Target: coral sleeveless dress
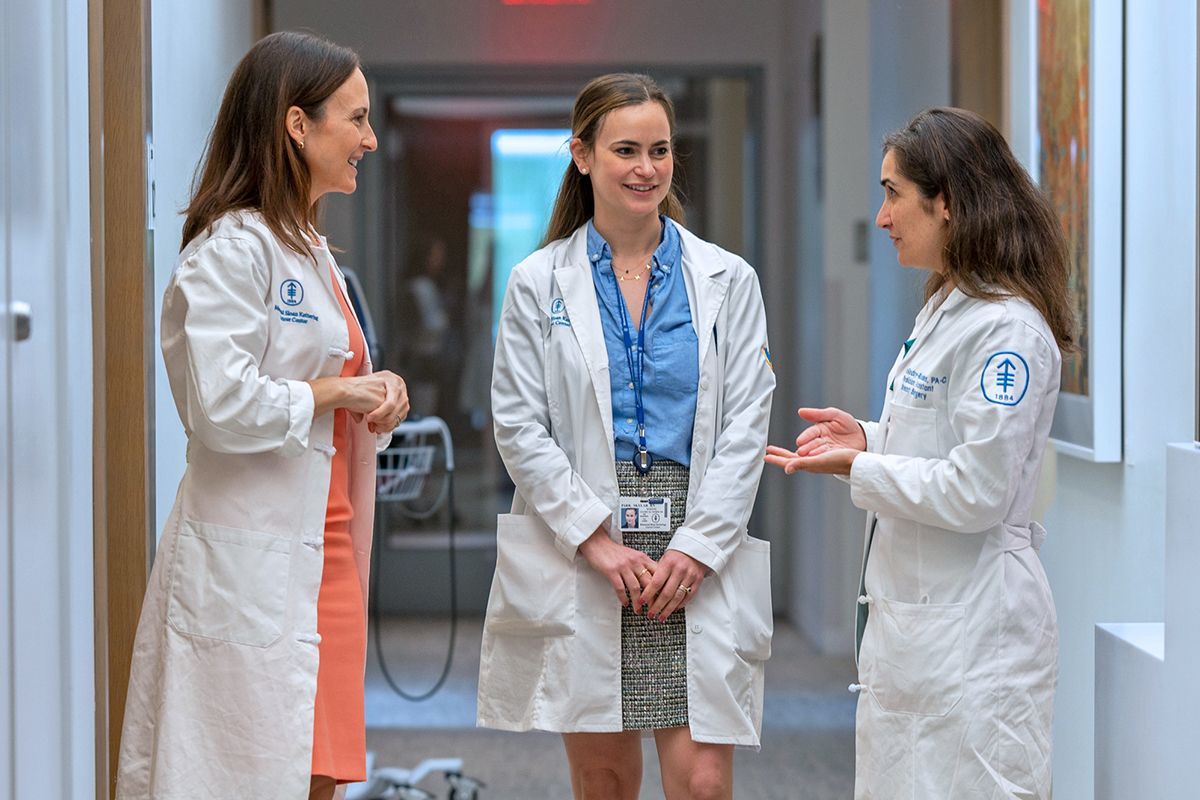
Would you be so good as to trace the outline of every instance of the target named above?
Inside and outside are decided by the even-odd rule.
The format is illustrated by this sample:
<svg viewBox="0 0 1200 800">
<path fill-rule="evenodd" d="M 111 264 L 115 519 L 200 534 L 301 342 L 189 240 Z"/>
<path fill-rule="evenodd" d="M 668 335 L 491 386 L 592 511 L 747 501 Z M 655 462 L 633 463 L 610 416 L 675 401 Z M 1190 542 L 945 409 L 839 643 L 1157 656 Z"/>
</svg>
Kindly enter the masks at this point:
<svg viewBox="0 0 1200 800">
<path fill-rule="evenodd" d="M 367 638 L 365 610 L 349 527 L 353 512 L 349 494 L 349 458 L 348 410 L 340 408 L 335 410 L 333 445 L 336 451 L 333 457 L 324 538 L 324 563 L 317 607 L 317 627 L 320 638 L 313 744 L 312 774 L 333 777 L 340 784 L 366 780 L 364 696 L 364 679 Z M 361 332 L 330 265 L 333 284 L 349 333 L 349 348 L 353 355 L 345 361 L 340 377 L 354 377 L 361 368 L 365 346 Z"/>
</svg>

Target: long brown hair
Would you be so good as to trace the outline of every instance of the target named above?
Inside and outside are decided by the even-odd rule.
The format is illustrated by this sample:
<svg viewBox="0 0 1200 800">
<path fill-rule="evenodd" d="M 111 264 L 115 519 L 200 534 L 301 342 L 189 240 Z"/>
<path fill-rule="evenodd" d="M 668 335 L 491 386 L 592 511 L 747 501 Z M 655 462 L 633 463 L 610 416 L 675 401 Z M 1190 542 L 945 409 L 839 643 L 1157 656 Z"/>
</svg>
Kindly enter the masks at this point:
<svg viewBox="0 0 1200 800">
<path fill-rule="evenodd" d="M 615 73 L 598 77 L 589 82 L 578 95 L 573 108 L 571 126 L 573 138 L 578 138 L 590 152 L 594 147 L 597 135 L 608 113 L 619 108 L 651 102 L 659 103 L 665 111 L 673 144 L 676 130 L 675 112 L 671 100 L 652 78 L 643 74 Z M 594 199 L 590 176 L 582 175 L 572 162 L 567 167 L 555 202 L 547 232 L 541 246 L 569 235 L 594 216 Z M 683 225 L 684 211 L 673 184 L 659 206 L 659 212 Z"/>
<path fill-rule="evenodd" d="M 1068 296 L 1069 251 L 1062 227 L 1049 200 L 1021 166 L 998 131 L 980 115 L 957 108 L 934 108 L 919 113 L 906 128 L 889 134 L 883 141 L 883 153 L 892 153 L 899 173 L 915 184 L 926 202 L 942 195 L 950 215 L 942 260 L 944 272 L 931 274 L 924 291 L 927 301 L 949 280 L 970 297 L 991 301 L 1015 294 L 1031 303 L 1043 315 L 1063 353 L 1077 350 L 1076 321 Z"/>
<path fill-rule="evenodd" d="M 286 129 L 287 110 L 294 105 L 315 121 L 323 118 L 325 101 L 361 67 L 356 53 L 315 35 L 293 32 L 277 32 L 260 39 L 237 65 L 228 85 L 195 179 L 183 229 L 181 249 L 228 211 L 247 209 L 260 212 L 266 225 L 289 249 L 308 256 L 307 231 L 317 228 L 319 207 L 309 200 L 311 173 Z"/>
</svg>

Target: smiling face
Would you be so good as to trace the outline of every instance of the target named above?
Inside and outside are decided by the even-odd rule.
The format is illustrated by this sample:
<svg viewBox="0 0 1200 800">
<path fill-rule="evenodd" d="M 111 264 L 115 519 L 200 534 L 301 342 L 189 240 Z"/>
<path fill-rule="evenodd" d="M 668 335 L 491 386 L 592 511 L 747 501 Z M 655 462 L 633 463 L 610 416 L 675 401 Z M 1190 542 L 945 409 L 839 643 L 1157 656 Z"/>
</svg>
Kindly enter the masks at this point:
<svg viewBox="0 0 1200 800">
<path fill-rule="evenodd" d="M 356 69 L 349 79 L 330 96 L 323 106 L 324 114 L 320 119 L 312 119 L 295 106 L 288 111 L 288 129 L 294 140 L 303 143 L 300 154 L 311 172 L 310 202 L 314 202 L 325 193 L 332 192 L 352 193 L 356 189 L 357 164 L 365 152 L 376 150 L 377 142 L 368 120 L 369 96 L 367 83 L 361 71 Z"/>
<path fill-rule="evenodd" d="M 590 149 L 578 138 L 571 140 L 571 151 L 576 167 L 591 178 L 597 221 L 611 225 L 623 225 L 658 213 L 659 204 L 668 196 L 673 172 L 673 160 L 670 126 L 665 109 L 657 102 L 649 102 L 617 108 L 606 115 L 597 133 L 594 146 Z"/>
<path fill-rule="evenodd" d="M 881 184 L 884 188 L 885 198 L 876 219 L 877 226 L 886 230 L 897 250 L 898 261 L 901 265 L 932 270 L 939 273 L 943 272 L 942 255 L 946 243 L 949 212 L 941 194 L 931 200 L 922 197 L 916 184 L 901 175 L 897 169 L 894 154 L 890 151 L 885 154 L 881 171 Z"/>
</svg>

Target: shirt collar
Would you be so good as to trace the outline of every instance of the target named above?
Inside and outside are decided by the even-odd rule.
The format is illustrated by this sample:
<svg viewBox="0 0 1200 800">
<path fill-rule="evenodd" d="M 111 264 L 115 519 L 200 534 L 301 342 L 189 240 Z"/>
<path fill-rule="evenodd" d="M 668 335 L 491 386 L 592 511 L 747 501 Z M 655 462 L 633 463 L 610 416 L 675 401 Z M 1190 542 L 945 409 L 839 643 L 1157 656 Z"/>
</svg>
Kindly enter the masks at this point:
<svg viewBox="0 0 1200 800">
<path fill-rule="evenodd" d="M 660 243 L 653 256 L 655 270 L 669 271 L 678 265 L 681 255 L 681 245 L 678 230 L 661 214 L 659 217 L 662 228 Z M 595 267 L 611 269 L 612 254 L 608 243 L 594 228 L 593 219 L 589 219 L 587 226 L 587 243 L 588 259 Z"/>
</svg>

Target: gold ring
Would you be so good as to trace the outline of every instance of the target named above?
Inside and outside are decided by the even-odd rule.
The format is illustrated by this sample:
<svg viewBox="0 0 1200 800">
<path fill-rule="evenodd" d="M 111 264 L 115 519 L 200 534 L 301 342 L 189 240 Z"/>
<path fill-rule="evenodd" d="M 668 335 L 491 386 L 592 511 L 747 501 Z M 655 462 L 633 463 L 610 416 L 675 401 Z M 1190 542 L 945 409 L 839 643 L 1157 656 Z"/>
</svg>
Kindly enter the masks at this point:
<svg viewBox="0 0 1200 800">
<path fill-rule="evenodd" d="M 684 585 L 680 584 L 676 591 L 682 590 L 689 594 L 693 593 L 692 592 L 692 588 Z"/>
<path fill-rule="evenodd" d="M 649 570 L 648 568 L 643 568 L 643 570 L 634 577 L 639 578 L 644 574 L 650 571 Z"/>
</svg>

